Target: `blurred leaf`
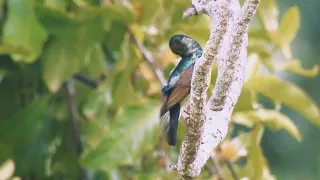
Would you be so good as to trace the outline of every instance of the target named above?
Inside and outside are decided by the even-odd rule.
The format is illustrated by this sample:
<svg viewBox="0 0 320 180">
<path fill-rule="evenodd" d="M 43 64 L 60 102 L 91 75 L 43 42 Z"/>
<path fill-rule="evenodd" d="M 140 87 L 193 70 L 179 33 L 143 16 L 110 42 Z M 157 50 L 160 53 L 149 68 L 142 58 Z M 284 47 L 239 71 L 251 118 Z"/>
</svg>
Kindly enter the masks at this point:
<svg viewBox="0 0 320 180">
<path fill-rule="evenodd" d="M 113 100 L 113 106 L 116 107 L 120 107 L 126 105 L 133 105 L 140 104 L 145 100 L 143 97 L 139 97 L 136 93 L 132 83 L 131 80 L 131 76 L 132 76 L 130 72 L 122 72 L 124 73 L 119 73 L 115 78 L 113 86 L 112 94 Z"/>
<path fill-rule="evenodd" d="M 100 44 L 98 43 L 96 44 L 95 44 L 90 54 L 90 61 L 86 67 L 85 69 L 85 73 L 89 76 L 88 77 L 95 79 L 103 74 L 106 70 L 107 66 L 106 62 L 106 58 L 102 48 Z"/>
<path fill-rule="evenodd" d="M 50 97 L 42 97 L 36 99 L 29 105 L 24 109 L 22 109 L 13 114 L 10 118 L 4 119 L 0 122 L 0 139 L 8 144 L 14 145 L 16 147 L 23 146 L 33 142 L 37 137 L 42 129 L 43 123 L 43 118 L 48 101 Z"/>
<path fill-rule="evenodd" d="M 95 90 L 88 94 L 88 97 L 86 102 L 83 107 L 83 114 L 89 119 L 95 120 L 98 119 L 101 121 L 106 118 L 106 112 L 111 105 L 112 99 L 110 89 L 106 89 L 106 88 L 102 90 Z"/>
<path fill-rule="evenodd" d="M 273 47 L 271 44 L 264 41 L 252 39 L 252 40 L 249 41 L 248 47 L 248 51 L 249 57 L 258 55 L 259 56 L 254 58 L 258 59 L 264 66 L 266 66 L 270 72 L 274 72 L 274 64 L 272 60 L 272 51 Z M 248 72 L 248 69 L 247 70 Z M 247 79 L 247 76 L 246 77 Z"/>
<path fill-rule="evenodd" d="M 261 0 L 258 10 L 258 14 L 264 26 L 267 31 L 272 32 L 277 31 L 278 27 L 278 19 L 279 11 L 277 6 L 276 5 L 275 0 L 263 0 L 262 2 Z"/>
<path fill-rule="evenodd" d="M 267 163 L 260 146 L 261 140 L 264 130 L 264 128 L 260 125 L 256 125 L 256 126 L 250 133 L 250 144 L 248 148 L 248 152 L 247 163 L 246 168 L 248 172 L 249 179 L 270 180 L 275 180 L 275 179 L 271 174 Z"/>
<path fill-rule="evenodd" d="M 275 44 L 279 47 L 286 58 L 290 59 L 292 58 L 292 54 L 290 45 L 292 41 L 295 37 L 299 29 L 300 25 L 300 18 L 299 9 L 295 6 L 294 6 L 287 11 L 282 19 L 280 27 L 277 31 L 269 33 L 269 36 Z"/>
<path fill-rule="evenodd" d="M 277 62 L 276 67 L 277 70 L 280 71 L 286 71 L 299 75 L 310 77 L 314 77 L 318 74 L 319 70 L 319 65 L 314 65 L 312 69 L 304 69 L 301 64 L 301 61 L 297 60 L 289 60 L 291 61 L 281 62 Z"/>
<path fill-rule="evenodd" d="M 37 15 L 40 21 L 47 31 L 54 35 L 59 36 L 68 36 L 76 32 L 77 28 L 79 28 L 79 22 L 78 22 L 73 18 L 66 13 L 58 9 L 44 6 L 42 7 L 38 7 L 36 10 Z"/>
<path fill-rule="evenodd" d="M 279 43 L 280 47 L 282 47 L 291 43 L 294 38 L 295 38 L 298 31 L 300 27 L 300 15 L 299 10 L 297 6 L 293 6 L 285 13 L 281 21 L 280 27 L 278 31 L 280 31 L 277 33 L 281 34 L 280 39 L 277 39 L 281 41 Z"/>
<path fill-rule="evenodd" d="M 57 152 L 57 148 L 61 146 L 61 142 L 62 132 L 66 130 L 64 128 L 66 123 L 54 120 L 47 116 L 44 116 L 41 120 L 43 125 L 36 139 L 32 142 L 23 147 L 15 148 L 14 151 L 13 158 L 16 163 L 16 170 L 15 174 L 24 177 L 31 172 L 37 172 L 37 178 L 42 179 L 49 176 L 54 174 L 52 159 L 56 152 Z M 30 166 L 30 162 L 32 162 L 32 166 Z M 71 171 L 71 168 L 67 169 Z"/>
<path fill-rule="evenodd" d="M 13 176 L 15 169 L 15 165 L 14 163 L 11 159 L 6 161 L 0 166 L 0 175 L 1 179 L 8 179 Z"/>
<path fill-rule="evenodd" d="M 141 180 L 156 179 L 160 179 L 160 177 L 163 177 L 161 176 L 159 177 L 159 174 L 161 174 L 157 172 L 153 172 L 148 171 L 146 172 L 135 173 L 133 179 L 134 180 Z"/>
<path fill-rule="evenodd" d="M 121 180 L 125 178 L 123 177 L 124 175 L 120 170 L 119 168 L 111 168 L 107 170 L 107 177 L 109 178 L 105 178 L 102 180 L 106 179 L 119 180 Z"/>
<path fill-rule="evenodd" d="M 147 94 L 147 95 L 151 95 L 158 94 L 160 91 L 160 86 L 158 82 L 156 81 L 158 81 L 155 76 L 153 72 L 150 67 L 148 67 L 146 63 L 140 63 L 139 66 L 139 72 L 140 72 L 142 76 L 141 78 L 143 78 L 147 80 L 148 81 Z"/>
<path fill-rule="evenodd" d="M 76 73 L 80 71 L 84 66 L 89 64 L 91 59 L 90 55 L 94 47 L 94 45 L 102 39 L 103 33 L 102 25 L 98 19 L 95 21 L 89 22 L 77 30 L 77 33 L 67 37 L 59 37 L 55 39 L 50 43 L 48 47 L 44 53 L 43 62 L 43 78 L 50 91 L 55 92 L 58 90 L 62 83 L 72 77 Z"/>
<path fill-rule="evenodd" d="M 1 56 L 3 54 L 18 54 L 25 55 L 25 56 L 29 54 L 29 50 L 25 49 L 25 48 L 20 46 L 20 47 L 13 46 L 9 45 L 5 44 L 7 45 L 0 45 L 0 52 Z"/>
<path fill-rule="evenodd" d="M 287 59 L 291 59 L 292 57 L 292 53 L 290 44 L 286 44 L 288 45 L 285 45 L 281 47 L 280 48 L 280 49 L 283 54 Z"/>
<path fill-rule="evenodd" d="M 82 155 L 81 159 L 81 163 L 84 167 L 88 168 L 106 170 L 110 168 L 115 167 L 119 165 L 131 164 L 137 157 L 141 157 L 137 154 L 139 154 L 154 146 L 156 142 L 155 137 L 159 134 L 158 129 L 159 118 L 158 117 L 159 108 L 159 104 L 151 101 L 144 105 L 140 106 L 133 106 L 124 108 L 123 110 L 117 118 L 110 126 L 109 132 L 107 137 L 94 149 L 89 149 Z"/>
<path fill-rule="evenodd" d="M 60 0 L 44 0 L 43 5 L 44 3 L 44 6 L 51 8 L 62 10 L 66 10 L 65 9 L 67 6 L 69 2 L 70 1 Z"/>
<path fill-rule="evenodd" d="M 254 100 L 253 97 L 253 93 L 248 90 L 249 89 L 243 88 L 239 97 L 237 104 L 235 105 L 234 112 L 241 111 L 253 110 L 253 106 L 252 104 Z"/>
<path fill-rule="evenodd" d="M 137 13 L 139 13 L 139 24 L 145 25 L 149 25 L 153 23 L 155 20 L 155 19 L 159 13 L 159 9 L 160 11 L 162 6 L 161 2 L 163 1 L 159 0 L 155 0 L 153 1 L 147 0 L 140 0 L 136 2 L 140 4 L 139 5 L 137 9 Z"/>
<path fill-rule="evenodd" d="M 126 27 L 121 23 L 117 21 L 112 21 L 111 28 L 107 31 L 106 38 L 106 44 L 107 48 L 111 51 L 119 50 L 123 41 L 124 41 L 124 38 L 127 31 Z"/>
<path fill-rule="evenodd" d="M 172 64 L 176 64 L 176 62 L 177 56 L 173 54 L 167 43 L 164 43 L 160 48 L 155 50 L 156 51 L 151 53 L 154 54 L 155 62 L 154 62 L 159 68 L 163 69 L 169 65 Z"/>
<path fill-rule="evenodd" d="M 197 40 L 199 44 L 206 42 L 210 34 L 210 19 L 207 17 L 203 16 L 191 26 L 189 25 L 191 24 L 181 24 L 175 25 L 172 27 L 175 31 L 175 34 L 179 34 L 181 33 L 191 37 Z"/>
<path fill-rule="evenodd" d="M 8 158 L 8 157 L 12 157 L 13 146 L 12 146 L 8 144 L 5 144 L 7 143 L 1 141 L 0 144 L 0 158 L 2 163 L 3 161 L 4 160 Z"/>
<path fill-rule="evenodd" d="M 263 28 L 259 26 L 260 27 L 258 27 L 253 26 L 249 28 L 248 31 L 249 42 L 248 42 L 250 45 L 250 41 L 254 40 L 255 41 L 268 41 L 266 42 L 270 41 L 270 37 L 269 39 L 267 32 L 266 34 L 265 28 L 264 30 Z"/>
<path fill-rule="evenodd" d="M 261 69 L 261 64 L 262 64 L 260 60 L 259 62 L 259 58 L 258 55 L 254 53 L 254 54 L 249 55 L 247 59 L 246 68 L 245 77 L 245 81 L 250 81 L 250 79 L 255 77 L 257 73 L 259 73 Z"/>
<path fill-rule="evenodd" d="M 320 126 L 320 114 L 319 109 L 316 104 L 305 92 L 295 85 L 289 82 L 282 81 L 275 76 L 256 76 L 249 81 L 245 83 L 245 87 L 251 90 L 251 91 L 259 93 L 266 97 L 271 99 L 275 103 L 279 102 L 284 104 L 293 109 L 305 117 L 309 120 L 315 125 Z M 263 82 L 263 85 L 260 84 Z"/>
<path fill-rule="evenodd" d="M 251 127 L 255 124 L 261 121 L 263 123 L 270 128 L 274 130 L 279 130 L 277 129 L 283 128 L 300 142 L 301 140 L 301 135 L 299 131 L 295 125 L 289 117 L 279 112 L 274 110 L 270 110 L 258 109 L 259 110 L 243 112 L 239 112 L 233 115 L 233 121 L 238 124 L 242 124 Z"/>
<path fill-rule="evenodd" d="M 141 27 L 137 24 L 132 24 L 130 27 L 130 31 L 131 29 L 132 33 L 139 43 L 143 44 L 144 38 L 144 33 Z"/>
<path fill-rule="evenodd" d="M 82 50 L 77 46 L 77 42 L 75 39 L 65 38 L 57 38 L 49 44 L 49 46 L 44 53 L 43 68 L 43 78 L 50 91 L 55 92 L 59 89 L 62 83 L 70 78 L 84 66 L 85 62 L 85 56 L 89 55 L 88 49 Z"/>
<path fill-rule="evenodd" d="M 38 22 L 36 17 L 33 11 L 33 4 L 31 1 L 21 0 L 9 0 L 8 3 L 8 16 L 4 26 L 3 33 L 3 43 L 6 45 L 14 46 L 18 47 L 22 47 L 30 52 L 27 56 L 19 53 L 12 53 L 12 58 L 16 61 L 20 62 L 31 63 L 38 58 L 42 51 L 42 47 L 47 38 L 48 34 Z"/>
<path fill-rule="evenodd" d="M 112 20 L 120 21 L 121 23 L 128 24 L 132 23 L 135 19 L 135 15 L 133 11 L 126 6 L 125 5 L 115 4 L 107 4 L 109 5 L 105 6 L 95 9 L 93 9 L 93 11 L 97 11 L 103 14 L 107 19 Z"/>
<path fill-rule="evenodd" d="M 5 69 L 0 69 L 0 85 L 5 76 L 7 72 L 8 71 L 3 70 Z"/>
</svg>

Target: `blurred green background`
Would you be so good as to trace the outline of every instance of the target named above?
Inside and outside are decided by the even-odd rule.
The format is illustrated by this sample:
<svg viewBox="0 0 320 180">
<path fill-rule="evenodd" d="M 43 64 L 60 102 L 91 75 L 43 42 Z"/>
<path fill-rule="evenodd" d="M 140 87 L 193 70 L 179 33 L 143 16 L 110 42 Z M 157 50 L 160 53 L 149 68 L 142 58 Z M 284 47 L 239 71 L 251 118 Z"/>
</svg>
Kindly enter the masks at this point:
<svg viewBox="0 0 320 180">
<path fill-rule="evenodd" d="M 302 133 L 303 137 L 302 143 L 298 143 L 291 138 L 284 132 L 268 132 L 263 141 L 263 146 L 265 154 L 268 157 L 272 171 L 276 174 L 279 179 L 320 179 L 320 145 L 318 140 L 320 137 L 320 133 L 319 129 L 315 127 L 298 114 L 287 109 L 283 111 L 292 118 Z M 293 43 L 292 50 L 295 57 L 299 58 L 301 60 L 304 67 L 311 67 L 315 64 L 320 64 L 319 54 L 320 44 L 318 40 L 320 37 L 320 24 L 318 18 L 320 14 L 318 7 L 320 7 L 320 1 L 316 0 L 308 0 L 304 1 L 294 0 L 279 0 L 278 2 L 281 14 L 291 6 L 296 5 L 299 7 L 301 16 L 301 26 L 296 38 Z M 282 77 L 298 84 L 303 89 L 320 105 L 320 97 L 318 92 L 320 92 L 320 76 L 310 79 L 304 78 L 290 74 L 281 73 Z"/>
<path fill-rule="evenodd" d="M 175 163 L 179 154 L 181 143 L 186 131 L 186 126 L 182 118 L 179 125 L 177 147 L 168 147 L 161 133 L 159 118 L 161 84 L 155 71 L 161 71 L 166 78 L 179 60 L 169 49 L 168 42 L 172 35 L 182 33 L 192 37 L 204 46 L 209 34 L 210 19 L 204 15 L 182 19 L 182 10 L 190 5 L 190 0 L 4 0 L 0 1 L 0 179 L 130 179 L 179 179 L 176 172 L 171 171 L 168 165 Z M 250 25 L 246 81 L 232 117 L 227 137 L 213 153 L 198 179 L 234 179 L 230 165 L 238 178 L 246 177 L 251 180 L 278 179 L 283 180 L 320 179 L 320 114 L 318 106 L 320 102 L 319 49 L 320 30 L 319 15 L 320 0 L 262 0 L 254 21 Z M 217 74 L 217 68 L 215 63 L 212 69 L 212 82 L 209 89 L 209 94 L 214 86 L 214 80 Z"/>
</svg>

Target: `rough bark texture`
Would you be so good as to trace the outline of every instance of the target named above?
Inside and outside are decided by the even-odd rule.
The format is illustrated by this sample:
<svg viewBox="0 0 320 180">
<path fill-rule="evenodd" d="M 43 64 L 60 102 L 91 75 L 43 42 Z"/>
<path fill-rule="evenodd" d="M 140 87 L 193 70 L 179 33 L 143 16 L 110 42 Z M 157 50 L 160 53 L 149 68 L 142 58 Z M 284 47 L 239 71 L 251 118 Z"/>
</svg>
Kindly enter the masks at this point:
<svg viewBox="0 0 320 180">
<path fill-rule="evenodd" d="M 247 46 L 248 42 L 247 33 L 248 25 L 255 13 L 260 0 L 246 0 L 242 8 L 237 0 L 192 0 L 193 7 L 187 9 L 183 14 L 184 18 L 193 15 L 197 15 L 204 13 L 211 17 L 212 23 L 210 37 L 204 49 L 204 54 L 196 62 L 193 74 L 190 97 L 190 114 L 187 133 L 182 144 L 181 152 L 176 166 L 174 167 L 178 172 L 181 178 L 186 179 L 191 179 L 200 174 L 202 166 L 204 166 L 212 151 L 226 136 L 231 115 L 242 89 L 245 73 L 245 63 L 247 56 Z M 207 103 L 207 91 L 210 81 L 211 68 L 214 60 L 217 60 L 218 68 L 218 75 L 216 83 L 209 101 Z"/>
</svg>

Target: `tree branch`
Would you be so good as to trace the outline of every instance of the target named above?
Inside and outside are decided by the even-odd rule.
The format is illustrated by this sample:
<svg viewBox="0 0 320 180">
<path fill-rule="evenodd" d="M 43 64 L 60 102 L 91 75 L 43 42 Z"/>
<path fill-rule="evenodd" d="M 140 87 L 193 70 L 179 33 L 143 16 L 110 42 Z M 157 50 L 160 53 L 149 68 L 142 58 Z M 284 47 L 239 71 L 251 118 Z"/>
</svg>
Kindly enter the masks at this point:
<svg viewBox="0 0 320 180">
<path fill-rule="evenodd" d="M 78 157 L 80 156 L 83 150 L 80 138 L 79 128 L 78 125 L 77 118 L 76 99 L 75 89 L 72 81 L 68 81 L 65 85 L 67 91 L 68 103 L 68 107 L 70 116 L 71 126 L 72 133 L 75 144 L 76 152 Z M 85 170 L 80 167 L 79 168 L 81 173 L 82 179 L 86 180 L 90 179 L 88 178 L 88 174 Z"/>
<path fill-rule="evenodd" d="M 204 49 L 204 53 L 196 62 L 194 69 L 191 86 L 190 101 L 190 118 L 187 133 L 182 144 L 181 151 L 176 168 L 180 176 L 184 179 L 191 179 L 200 174 L 202 168 L 210 156 L 212 151 L 226 136 L 232 112 L 240 94 L 244 80 L 245 70 L 245 61 L 247 57 L 247 46 L 248 42 L 247 35 L 247 31 L 248 25 L 255 13 L 260 0 L 247 0 L 241 9 L 238 0 L 192 0 L 193 7 L 187 9 L 184 13 L 184 17 L 205 13 L 211 17 L 212 23 L 210 37 Z M 216 83 L 211 96 L 208 102 L 206 93 L 210 82 L 210 77 L 213 60 L 217 60 L 218 68 L 218 75 Z"/>
<path fill-rule="evenodd" d="M 75 74 L 73 78 L 92 88 L 97 88 L 98 84 L 98 82 L 92 79 L 91 79 L 88 77 L 80 73 L 76 73 L 78 74 Z"/>
<path fill-rule="evenodd" d="M 146 61 L 151 65 L 154 72 L 162 86 L 165 86 L 167 83 L 165 78 L 160 68 L 159 68 L 155 65 L 155 61 L 153 57 L 149 51 L 138 41 L 133 33 L 129 27 L 128 26 L 128 30 L 130 34 L 131 38 L 134 42 L 141 52 Z"/>
</svg>

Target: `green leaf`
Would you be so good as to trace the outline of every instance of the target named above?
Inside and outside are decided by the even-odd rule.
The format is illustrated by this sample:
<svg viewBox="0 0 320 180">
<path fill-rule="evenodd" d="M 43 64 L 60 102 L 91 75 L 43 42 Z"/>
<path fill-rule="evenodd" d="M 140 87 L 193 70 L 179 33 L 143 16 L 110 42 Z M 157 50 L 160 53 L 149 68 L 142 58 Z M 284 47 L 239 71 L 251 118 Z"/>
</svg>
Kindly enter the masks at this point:
<svg viewBox="0 0 320 180">
<path fill-rule="evenodd" d="M 106 34 L 106 43 L 105 41 L 107 48 L 111 51 L 115 51 L 116 49 L 118 52 L 121 46 L 121 45 L 125 38 L 125 35 L 127 31 L 126 27 L 120 22 L 116 21 L 112 21 L 111 26 L 109 30 Z"/>
<path fill-rule="evenodd" d="M 278 33 L 282 36 L 278 36 L 280 37 L 279 42 L 280 47 L 290 44 L 295 37 L 299 29 L 300 25 L 300 15 L 299 10 L 297 6 L 293 6 L 286 12 L 282 19 Z"/>
<path fill-rule="evenodd" d="M 49 45 L 44 53 L 43 60 L 43 78 L 50 91 L 55 92 L 57 91 L 63 82 L 69 79 L 76 73 L 80 71 L 84 66 L 89 64 L 91 59 L 90 56 L 95 44 L 100 41 L 103 37 L 103 29 L 99 19 L 95 20 L 97 21 L 88 22 L 82 25 L 77 31 L 77 33 L 67 37 L 59 37 L 53 40 Z"/>
<path fill-rule="evenodd" d="M 43 120 L 45 111 L 49 98 L 50 97 L 42 97 L 35 100 L 29 105 L 24 109 L 22 109 L 15 113 L 10 117 L 6 119 L 0 120 L 0 140 L 9 144 L 17 146 L 22 146 L 27 145 L 35 140 L 39 134 L 42 128 L 44 122 Z"/>
<path fill-rule="evenodd" d="M 13 46 L 9 45 L 5 44 L 7 45 L 0 45 L 0 52 L 1 56 L 3 54 L 20 54 L 26 56 L 31 52 L 27 49 L 24 49 L 26 48 L 20 46 L 20 47 Z"/>
<path fill-rule="evenodd" d="M 87 49 L 83 50 L 79 49 L 75 44 L 77 44 L 76 40 L 68 38 L 58 38 L 50 43 L 48 47 L 44 53 L 43 62 L 43 78 L 50 91 L 54 92 L 58 91 L 62 83 L 70 78 L 84 66 L 85 62 L 85 56 L 89 54 Z"/>
<path fill-rule="evenodd" d="M 129 24 L 133 22 L 135 18 L 135 15 L 133 11 L 126 6 L 125 5 L 115 4 L 109 4 L 109 5 L 99 8 L 95 9 L 91 9 L 94 11 L 98 11 L 98 12 L 103 14 L 106 19 L 119 21 L 125 24 Z"/>
<path fill-rule="evenodd" d="M 255 57 L 255 55 L 258 55 L 257 59 L 266 67 L 267 67 L 270 72 L 274 72 L 274 64 L 272 60 L 272 52 L 273 46 L 269 43 L 265 41 L 254 39 L 249 40 L 248 49 L 249 59 L 251 55 L 252 56 Z M 248 69 L 247 70 L 248 72 Z"/>
<path fill-rule="evenodd" d="M 30 52 L 26 55 L 18 53 L 11 53 L 13 59 L 18 62 L 32 63 L 39 57 L 42 51 L 42 47 L 48 36 L 47 32 L 43 28 L 39 23 L 34 13 L 33 3 L 31 1 L 21 0 L 11 0 L 7 2 L 8 6 L 8 16 L 6 21 L 4 25 L 3 34 L 3 44 L 15 47 L 26 49 Z"/>
<path fill-rule="evenodd" d="M 277 129 L 283 128 L 300 142 L 301 140 L 301 135 L 299 131 L 295 125 L 289 117 L 279 112 L 274 110 L 269 110 L 259 109 L 254 111 L 240 112 L 236 113 L 233 115 L 233 119 L 235 123 L 245 125 L 249 127 L 253 127 L 253 125 L 259 122 L 263 123 L 270 128 L 274 130 L 279 130 Z"/>
<path fill-rule="evenodd" d="M 131 79 L 132 76 L 130 72 L 123 72 L 121 73 L 120 73 L 116 76 L 114 81 L 112 93 L 113 101 L 113 106 L 116 107 L 120 107 L 126 105 L 134 105 L 142 103 L 145 99 L 144 98 L 137 95 L 133 86 Z"/>
<path fill-rule="evenodd" d="M 97 44 L 95 44 L 90 54 L 90 61 L 84 70 L 87 76 L 92 78 L 95 79 L 104 73 L 107 67 L 105 55 L 101 46 L 98 42 Z"/>
<path fill-rule="evenodd" d="M 56 9 L 65 10 L 67 6 L 68 6 L 70 1 L 60 0 L 44 0 L 43 4 L 44 6 Z"/>
<path fill-rule="evenodd" d="M 88 95 L 87 101 L 84 105 L 83 108 L 83 114 L 89 119 L 94 119 L 92 120 L 98 119 L 102 120 L 105 119 L 106 115 L 106 111 L 111 105 L 112 99 L 110 89 L 101 89 L 103 90 L 94 91 L 89 94 Z"/>
<path fill-rule="evenodd" d="M 162 6 L 161 2 L 163 1 L 159 0 L 156 0 L 152 1 L 148 0 L 141 0 L 139 1 L 140 5 L 138 10 L 139 12 L 139 21 L 141 24 L 148 25 L 152 24 L 155 20 L 155 19 L 159 13 L 159 10 L 160 12 Z"/>
<path fill-rule="evenodd" d="M 260 59 L 259 56 L 256 54 L 252 54 L 248 56 L 246 64 L 246 70 L 245 75 L 246 81 L 251 79 L 252 78 L 256 76 L 256 74 L 260 72 L 261 71 L 262 63 L 262 62 L 258 60 Z"/>
<path fill-rule="evenodd" d="M 275 179 L 271 174 L 266 160 L 263 154 L 262 150 L 260 146 L 261 140 L 264 130 L 264 129 L 261 125 L 257 125 L 250 133 L 249 137 L 250 139 L 250 144 L 248 148 L 248 153 L 246 169 L 249 177 L 248 179 L 270 180 L 275 180 Z"/>
<path fill-rule="evenodd" d="M 133 84 L 132 77 L 134 71 L 137 67 L 139 62 L 139 58 L 135 57 L 136 54 L 134 50 L 134 45 L 130 43 L 130 39 L 129 34 L 127 34 L 121 46 L 121 55 L 119 59 L 113 69 L 117 72 L 114 76 L 113 83 L 112 97 L 114 97 L 113 100 L 113 106 L 117 108 L 118 107 L 126 105 L 135 105 L 140 103 L 144 101 L 144 99 L 136 94 Z"/>
<path fill-rule="evenodd" d="M 289 60 L 291 61 L 281 62 L 277 62 L 276 66 L 275 66 L 278 71 L 285 71 L 290 72 L 295 74 L 304 76 L 309 77 L 314 77 L 318 74 L 319 70 L 319 65 L 314 65 L 312 69 L 304 69 L 301 64 L 301 61 L 297 60 Z"/>
<path fill-rule="evenodd" d="M 282 19 L 280 26 L 280 27 L 277 31 L 271 32 L 270 31 L 269 36 L 274 43 L 280 48 L 285 57 L 289 59 L 292 58 L 292 54 L 290 45 L 293 40 L 295 37 L 299 29 L 300 25 L 300 15 L 299 10 L 297 6 L 294 6 L 287 11 Z"/>
<path fill-rule="evenodd" d="M 76 32 L 77 28 L 79 28 L 79 22 L 77 22 L 75 18 L 73 18 L 66 13 L 58 9 L 53 8 L 49 7 L 38 7 L 36 10 L 37 15 L 39 19 L 39 20 L 46 30 L 52 34 L 58 36 L 68 36 Z"/>
<path fill-rule="evenodd" d="M 275 103 L 282 103 L 286 105 L 299 113 L 309 120 L 315 125 L 320 126 L 320 114 L 319 109 L 316 104 L 305 92 L 295 85 L 289 82 L 282 81 L 275 76 L 263 76 L 259 75 L 246 82 L 244 86 L 254 92 L 259 93 L 266 97 L 271 99 Z"/>
<path fill-rule="evenodd" d="M 278 27 L 278 20 L 279 10 L 276 5 L 275 0 L 263 0 L 262 2 L 261 0 L 258 10 L 258 14 L 264 26 L 267 31 L 272 32 L 277 31 Z"/>
<path fill-rule="evenodd" d="M 61 147 L 62 135 L 65 129 L 65 122 L 52 119 L 48 116 L 46 116 L 41 119 L 42 127 L 36 139 L 32 142 L 23 147 L 15 148 L 14 151 L 13 157 L 16 163 L 16 170 L 17 168 L 16 174 L 23 176 L 25 176 L 31 172 L 37 172 L 37 178 L 43 179 L 58 172 L 54 168 L 55 164 L 52 161 L 53 156 L 56 155 L 58 147 Z M 30 162 L 32 162 L 32 166 L 30 166 Z M 64 136 L 65 139 L 68 136 Z M 67 154 L 70 156 L 70 152 Z M 68 169 L 70 172 L 71 168 Z"/>
<path fill-rule="evenodd" d="M 141 27 L 137 24 L 133 24 L 130 26 L 130 31 L 131 29 L 132 33 L 136 39 L 139 43 L 143 44 L 144 38 L 144 33 Z"/>
<path fill-rule="evenodd" d="M 159 127 L 159 120 L 158 115 L 160 104 L 153 102 L 148 102 L 147 104 L 140 106 L 133 106 L 124 108 L 115 121 L 110 125 L 109 134 L 104 139 L 96 148 L 87 150 L 82 156 L 80 161 L 83 167 L 95 169 L 107 170 L 107 169 L 121 165 L 132 164 L 136 158 L 140 159 L 139 154 L 145 151 L 154 146 L 156 142 L 156 138 L 159 133 L 158 129 Z"/>
<path fill-rule="evenodd" d="M 237 103 L 235 106 L 234 110 L 235 112 L 238 111 L 242 111 L 253 110 L 253 106 L 252 104 L 254 101 L 254 94 L 247 89 L 246 88 L 242 88 L 244 89 L 242 90 Z"/>
<path fill-rule="evenodd" d="M 0 69 L 0 85 L 5 76 L 7 72 L 8 71 L 3 70 L 5 69 Z"/>
<path fill-rule="evenodd" d="M 200 44 L 207 41 L 208 38 L 210 34 L 210 19 L 207 17 L 201 17 L 201 18 L 190 26 L 190 24 L 183 24 L 173 25 L 173 27 L 172 28 L 176 31 L 173 33 L 177 34 L 181 33 L 186 34 L 191 37 L 197 40 Z"/>
<path fill-rule="evenodd" d="M 266 34 L 265 29 L 259 26 L 258 27 L 254 26 L 253 26 L 248 29 L 249 44 L 252 39 L 258 41 L 265 41 L 269 42 L 270 41 L 270 37 L 269 39 L 267 32 Z"/>
</svg>

